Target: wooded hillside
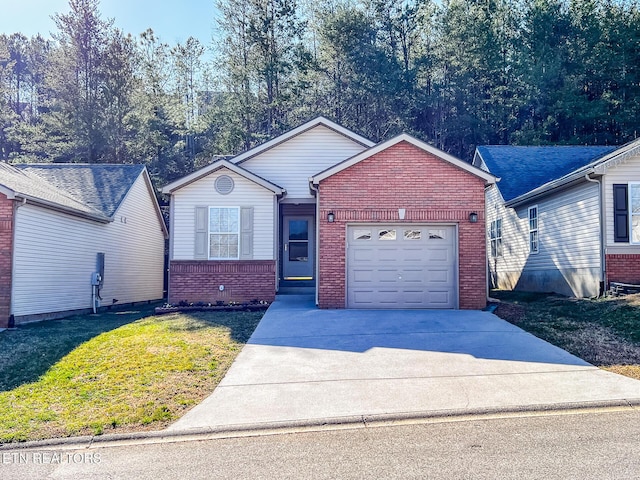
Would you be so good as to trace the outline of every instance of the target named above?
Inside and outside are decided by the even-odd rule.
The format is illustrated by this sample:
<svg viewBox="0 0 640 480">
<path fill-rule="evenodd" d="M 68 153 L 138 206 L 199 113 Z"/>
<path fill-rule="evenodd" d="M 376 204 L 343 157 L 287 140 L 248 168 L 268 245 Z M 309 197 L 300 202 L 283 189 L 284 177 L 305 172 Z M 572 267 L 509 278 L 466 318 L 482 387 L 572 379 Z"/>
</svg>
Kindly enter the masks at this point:
<svg viewBox="0 0 640 480">
<path fill-rule="evenodd" d="M 28 37 L 18 33 L 0 35 L 0 161 L 145 163 L 159 186 L 210 162 L 212 155 L 239 153 L 320 114 L 377 142 L 405 131 L 468 161 L 477 144 L 620 144 L 637 137 L 640 124 L 640 10 L 635 0 L 341 0 L 218 0 L 213 43 L 207 46 L 192 38 L 180 45 L 167 45 L 150 30 L 136 37 L 115 28 L 112 21 L 101 18 L 99 0 L 70 0 L 70 12 L 55 15 L 57 29 L 52 38 Z"/>
</svg>

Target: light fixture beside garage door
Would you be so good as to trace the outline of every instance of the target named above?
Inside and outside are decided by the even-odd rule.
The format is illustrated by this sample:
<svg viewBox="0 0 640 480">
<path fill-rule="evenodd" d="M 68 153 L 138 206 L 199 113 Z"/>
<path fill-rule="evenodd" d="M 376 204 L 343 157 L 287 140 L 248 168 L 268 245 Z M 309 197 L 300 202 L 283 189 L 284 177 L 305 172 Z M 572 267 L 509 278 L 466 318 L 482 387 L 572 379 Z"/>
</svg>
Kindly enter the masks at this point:
<svg viewBox="0 0 640 480">
<path fill-rule="evenodd" d="M 472 223 L 477 223 L 478 221 L 478 214 L 479 213 L 473 212 L 469 214 L 469 222 Z"/>
</svg>

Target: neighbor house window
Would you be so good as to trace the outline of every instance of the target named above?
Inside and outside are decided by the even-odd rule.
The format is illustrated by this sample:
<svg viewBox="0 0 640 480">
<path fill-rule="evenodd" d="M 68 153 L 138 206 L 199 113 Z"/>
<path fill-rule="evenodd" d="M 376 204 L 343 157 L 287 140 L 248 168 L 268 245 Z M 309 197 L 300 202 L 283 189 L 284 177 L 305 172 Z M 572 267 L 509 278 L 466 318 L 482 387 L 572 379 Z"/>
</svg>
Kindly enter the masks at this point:
<svg viewBox="0 0 640 480">
<path fill-rule="evenodd" d="M 538 218 L 538 206 L 534 206 L 528 208 L 529 234 L 530 253 L 538 253 L 539 249 L 539 241 Z"/>
<path fill-rule="evenodd" d="M 497 257 L 502 256 L 502 219 L 498 219 L 491 222 L 490 229 L 491 253 L 491 257 Z"/>
<path fill-rule="evenodd" d="M 239 207 L 209 207 L 209 259 L 239 259 L 239 223 L 240 211 Z"/>
<path fill-rule="evenodd" d="M 629 210 L 630 230 L 631 236 L 630 243 L 635 244 L 640 244 L 640 183 L 631 182 L 628 184 L 629 190 Z"/>
</svg>

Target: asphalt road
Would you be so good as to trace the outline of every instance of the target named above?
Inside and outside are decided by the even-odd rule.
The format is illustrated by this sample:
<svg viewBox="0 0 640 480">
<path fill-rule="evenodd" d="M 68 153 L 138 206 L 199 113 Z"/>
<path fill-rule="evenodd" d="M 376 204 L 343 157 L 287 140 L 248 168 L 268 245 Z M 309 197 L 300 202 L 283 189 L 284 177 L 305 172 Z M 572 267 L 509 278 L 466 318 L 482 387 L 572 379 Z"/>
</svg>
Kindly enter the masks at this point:
<svg viewBox="0 0 640 480">
<path fill-rule="evenodd" d="M 88 448 L 81 450 L 49 449 L 0 451 L 0 479 L 150 479 L 351 479 L 413 478 L 426 479 L 640 479 L 640 409 L 620 411 L 482 419 L 309 432 L 185 442 Z"/>
</svg>

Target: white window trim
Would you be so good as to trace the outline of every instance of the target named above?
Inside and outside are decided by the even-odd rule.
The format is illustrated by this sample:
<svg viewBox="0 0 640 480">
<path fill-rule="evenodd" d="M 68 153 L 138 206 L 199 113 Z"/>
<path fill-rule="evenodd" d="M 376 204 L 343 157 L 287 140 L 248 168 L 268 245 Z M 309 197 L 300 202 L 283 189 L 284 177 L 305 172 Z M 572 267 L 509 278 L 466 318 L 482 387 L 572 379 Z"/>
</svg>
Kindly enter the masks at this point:
<svg viewBox="0 0 640 480">
<path fill-rule="evenodd" d="M 240 260 L 240 225 L 241 221 L 240 214 L 241 216 L 240 207 L 232 206 L 214 206 L 208 206 L 207 227 L 207 256 L 209 260 L 219 260 L 223 261 L 226 260 Z M 238 253 L 236 257 L 214 257 L 210 256 L 211 252 L 211 234 L 233 234 L 236 233 L 238 240 L 238 246 L 237 251 Z M 237 212 L 238 224 L 236 232 L 211 232 L 211 209 L 235 209 Z"/>
<path fill-rule="evenodd" d="M 529 252 L 531 254 L 538 254 L 540 250 L 539 217 L 539 209 L 537 204 L 528 208 L 527 215 L 527 223 L 529 235 L 528 234 Z M 535 210 L 536 214 L 535 218 L 536 220 L 536 228 L 531 228 L 531 210 Z M 532 249 L 531 235 L 534 231 L 537 237 L 536 246 L 535 250 Z"/>
<path fill-rule="evenodd" d="M 628 182 L 627 194 L 628 198 L 627 208 L 629 225 L 628 226 L 629 239 L 629 243 L 633 245 L 639 245 L 640 241 L 633 242 L 633 220 L 634 216 L 640 218 L 640 213 L 633 213 L 632 194 L 632 186 L 640 187 L 640 182 Z"/>
</svg>

